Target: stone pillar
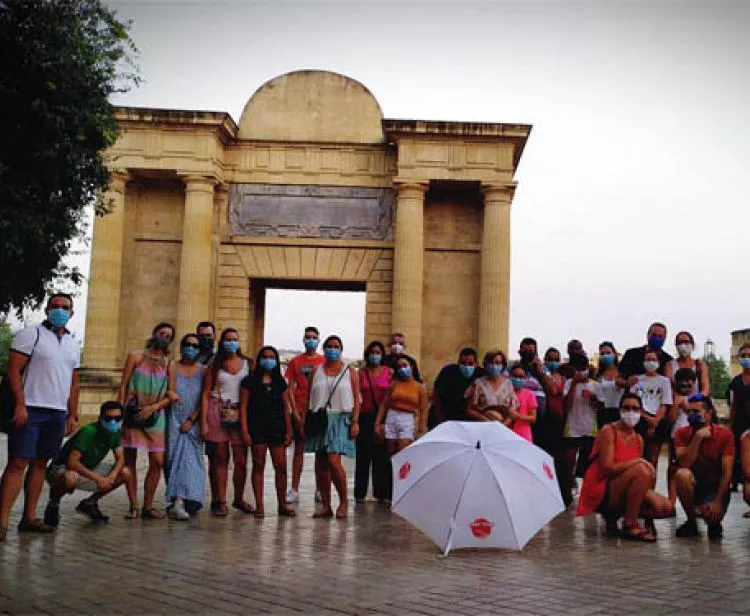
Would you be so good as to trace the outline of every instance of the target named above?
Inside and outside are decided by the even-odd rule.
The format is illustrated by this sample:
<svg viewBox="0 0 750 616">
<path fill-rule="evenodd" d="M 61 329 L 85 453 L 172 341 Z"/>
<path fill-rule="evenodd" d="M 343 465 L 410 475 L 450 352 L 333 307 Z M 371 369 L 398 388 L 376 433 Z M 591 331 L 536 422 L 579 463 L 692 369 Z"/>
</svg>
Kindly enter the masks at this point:
<svg viewBox="0 0 750 616">
<path fill-rule="evenodd" d="M 87 304 L 85 350 L 84 358 L 86 366 L 99 370 L 117 370 L 121 367 L 117 358 L 122 279 L 122 267 L 125 221 L 125 198 L 126 186 L 130 176 L 124 171 L 113 171 L 111 177 L 111 183 L 104 198 L 110 209 L 109 213 L 103 216 L 95 216 L 93 234 Z"/>
<path fill-rule="evenodd" d="M 180 270 L 177 327 L 178 337 L 194 330 L 198 321 L 210 319 L 211 313 L 213 288 L 212 283 L 213 256 L 214 188 L 216 180 L 211 177 L 195 175 L 187 175 L 183 177 L 185 184 L 185 205 L 183 219 L 182 248 Z"/>
<path fill-rule="evenodd" d="M 484 209 L 481 257 L 478 351 L 484 353 L 493 348 L 499 348 L 508 353 L 508 344 L 510 284 L 511 232 L 511 204 L 515 188 L 515 183 L 510 184 L 486 185 L 482 187 L 484 198 Z"/>
<path fill-rule="evenodd" d="M 408 348 L 407 352 L 419 361 L 421 357 L 424 248 L 424 196 L 427 189 L 427 183 L 396 183 L 398 190 L 394 239 L 392 330 L 405 334 Z"/>
</svg>

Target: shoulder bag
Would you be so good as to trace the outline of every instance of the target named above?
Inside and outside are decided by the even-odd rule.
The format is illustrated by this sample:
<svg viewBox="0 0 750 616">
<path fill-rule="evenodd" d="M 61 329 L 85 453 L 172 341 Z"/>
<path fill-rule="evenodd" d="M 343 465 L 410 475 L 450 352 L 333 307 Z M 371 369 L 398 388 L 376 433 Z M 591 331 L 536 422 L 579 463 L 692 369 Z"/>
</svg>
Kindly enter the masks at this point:
<svg viewBox="0 0 750 616">
<path fill-rule="evenodd" d="M 342 373 L 337 380 L 329 394 L 328 399 L 324 407 L 319 408 L 315 412 L 309 411 L 306 415 L 304 424 L 305 438 L 315 437 L 325 433 L 328 426 L 328 421 L 327 412 L 330 407 L 331 400 L 341 381 L 348 372 L 349 366 L 347 365 Z"/>
<path fill-rule="evenodd" d="M 156 411 L 143 420 L 139 420 L 137 417 L 141 410 L 138 401 L 137 396 L 133 395 L 124 407 L 123 422 L 125 426 L 129 428 L 150 429 L 154 427 L 159 419 Z M 165 383 L 158 397 L 158 401 L 162 399 L 166 393 L 169 382 L 169 373 L 171 366 L 171 360 L 169 360 L 167 366 L 167 375 Z"/>
<path fill-rule="evenodd" d="M 15 413 L 15 399 L 8 378 L 7 370 L 0 383 L 0 432 L 5 433 L 10 433 L 13 429 L 13 421 Z M 33 346 L 27 362 L 21 373 L 22 387 L 25 383 L 26 378 L 34 352 L 38 344 L 40 336 L 39 326 L 37 326 L 37 333 L 35 342 Z"/>
</svg>

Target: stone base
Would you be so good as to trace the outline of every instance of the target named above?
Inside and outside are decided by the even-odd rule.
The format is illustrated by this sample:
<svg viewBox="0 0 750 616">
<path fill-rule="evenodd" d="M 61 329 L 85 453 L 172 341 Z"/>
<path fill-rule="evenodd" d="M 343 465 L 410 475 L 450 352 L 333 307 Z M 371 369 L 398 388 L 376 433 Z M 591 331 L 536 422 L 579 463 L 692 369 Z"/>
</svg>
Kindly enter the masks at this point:
<svg viewBox="0 0 750 616">
<path fill-rule="evenodd" d="M 96 419 L 99 413 L 99 409 L 102 403 L 108 400 L 116 400 L 120 384 L 120 370 L 104 370 L 89 368 L 83 368 L 80 373 L 80 383 L 79 406 L 80 424 Z"/>
</svg>

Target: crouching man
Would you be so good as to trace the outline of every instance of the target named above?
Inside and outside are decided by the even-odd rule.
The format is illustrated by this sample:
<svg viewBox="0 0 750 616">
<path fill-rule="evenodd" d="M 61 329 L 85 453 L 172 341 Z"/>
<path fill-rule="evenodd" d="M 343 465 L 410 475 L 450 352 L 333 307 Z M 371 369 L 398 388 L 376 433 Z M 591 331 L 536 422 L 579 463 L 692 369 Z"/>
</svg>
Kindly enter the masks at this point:
<svg viewBox="0 0 750 616">
<path fill-rule="evenodd" d="M 130 470 L 125 467 L 124 455 L 120 440 L 123 412 L 122 406 L 117 401 L 109 401 L 101 404 L 99 419 L 80 428 L 64 445 L 59 455 L 48 467 L 46 477 L 50 487 L 50 495 L 44 518 L 45 523 L 56 528 L 60 521 L 59 504 L 63 495 L 73 493 L 75 489 L 94 492 L 93 494 L 79 503 L 76 508 L 78 512 L 87 515 L 93 521 L 105 523 L 110 519 L 100 511 L 98 501 L 121 485 L 125 484 L 130 504 L 130 511 L 138 511 L 138 506 L 135 480 Z M 115 461 L 114 465 L 101 463 L 111 450 L 114 455 Z"/>
</svg>

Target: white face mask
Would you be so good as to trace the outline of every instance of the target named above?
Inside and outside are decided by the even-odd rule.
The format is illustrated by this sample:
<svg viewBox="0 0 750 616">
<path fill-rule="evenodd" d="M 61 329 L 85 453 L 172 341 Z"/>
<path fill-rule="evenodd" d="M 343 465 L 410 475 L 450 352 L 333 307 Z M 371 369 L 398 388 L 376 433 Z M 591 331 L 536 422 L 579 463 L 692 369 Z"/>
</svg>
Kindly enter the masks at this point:
<svg viewBox="0 0 750 616">
<path fill-rule="evenodd" d="M 659 366 L 659 362 L 655 361 L 644 361 L 644 367 L 647 372 L 655 372 L 658 370 Z"/>
<path fill-rule="evenodd" d="M 399 354 L 403 353 L 404 349 L 403 345 L 399 343 L 393 343 L 391 346 L 391 350 L 393 354 Z"/>
<path fill-rule="evenodd" d="M 681 343 L 676 345 L 677 353 L 682 357 L 690 357 L 693 351 L 693 345 L 689 343 Z"/>
<path fill-rule="evenodd" d="M 621 411 L 620 416 L 622 422 L 626 425 L 630 427 L 634 427 L 639 421 L 641 417 L 640 413 L 636 411 Z"/>
</svg>

